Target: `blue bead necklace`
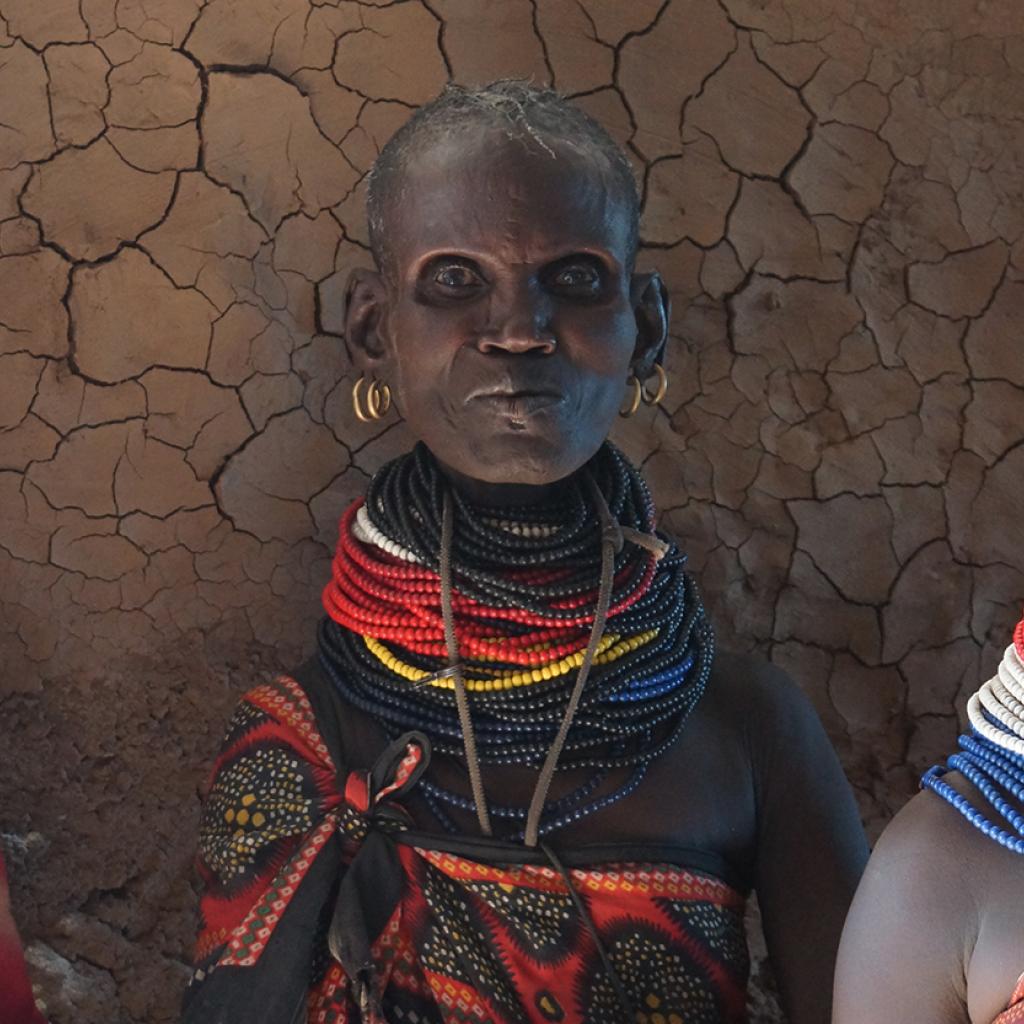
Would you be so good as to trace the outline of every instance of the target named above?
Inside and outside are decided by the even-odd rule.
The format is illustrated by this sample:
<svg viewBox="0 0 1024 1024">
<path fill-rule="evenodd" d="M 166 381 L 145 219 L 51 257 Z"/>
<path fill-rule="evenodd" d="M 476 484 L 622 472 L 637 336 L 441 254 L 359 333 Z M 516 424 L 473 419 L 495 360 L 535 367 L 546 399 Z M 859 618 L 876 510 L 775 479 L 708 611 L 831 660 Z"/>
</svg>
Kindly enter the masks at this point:
<svg viewBox="0 0 1024 1024">
<path fill-rule="evenodd" d="M 948 758 L 946 766 L 935 765 L 923 777 L 922 786 L 930 789 L 949 803 L 972 825 L 988 837 L 1015 853 L 1024 854 L 1024 816 L 1007 798 L 1007 795 L 1024 805 L 1024 756 L 1008 751 L 975 731 L 972 735 L 962 735 L 959 739 L 960 751 Z M 984 809 L 977 806 L 970 799 L 953 788 L 943 777 L 949 771 L 957 771 L 973 785 L 984 802 Z"/>
</svg>

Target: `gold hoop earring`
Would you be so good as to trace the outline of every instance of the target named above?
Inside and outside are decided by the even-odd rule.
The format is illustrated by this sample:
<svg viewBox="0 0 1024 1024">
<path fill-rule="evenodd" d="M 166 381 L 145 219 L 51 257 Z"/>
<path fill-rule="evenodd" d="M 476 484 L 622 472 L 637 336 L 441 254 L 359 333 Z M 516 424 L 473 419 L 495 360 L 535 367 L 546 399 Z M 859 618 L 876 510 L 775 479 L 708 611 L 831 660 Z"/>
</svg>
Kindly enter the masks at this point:
<svg viewBox="0 0 1024 1024">
<path fill-rule="evenodd" d="M 642 399 L 645 404 L 650 405 L 659 405 L 667 392 L 669 383 L 667 374 L 663 367 L 659 364 L 655 364 L 654 369 L 658 378 L 657 386 L 653 396 L 647 389 L 646 381 L 642 388 Z"/>
<path fill-rule="evenodd" d="M 391 402 L 391 393 L 388 385 L 375 379 L 371 379 L 370 383 L 366 385 L 365 406 L 362 394 L 362 389 L 366 381 L 362 375 L 352 386 L 352 401 L 354 413 L 359 421 L 369 423 L 383 418 L 389 410 Z"/>
<path fill-rule="evenodd" d="M 382 381 L 372 380 L 367 389 L 367 402 L 371 416 L 375 419 L 382 419 L 390 409 L 391 401 L 391 392 L 389 386 Z"/>
<path fill-rule="evenodd" d="M 635 375 L 631 375 L 627 383 L 628 387 L 632 388 L 632 395 L 628 403 L 619 410 L 619 415 L 627 419 L 636 413 L 640 406 L 643 394 L 643 388 L 641 383 Z"/>
</svg>

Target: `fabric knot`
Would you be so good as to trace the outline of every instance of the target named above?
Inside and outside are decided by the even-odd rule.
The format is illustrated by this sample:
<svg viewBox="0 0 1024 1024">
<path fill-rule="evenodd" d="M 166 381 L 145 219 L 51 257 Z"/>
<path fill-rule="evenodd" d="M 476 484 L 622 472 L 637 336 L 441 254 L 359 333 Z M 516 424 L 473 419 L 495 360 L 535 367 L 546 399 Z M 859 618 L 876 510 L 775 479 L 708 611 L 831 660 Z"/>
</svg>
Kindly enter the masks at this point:
<svg viewBox="0 0 1024 1024">
<path fill-rule="evenodd" d="M 344 788 L 344 797 L 347 804 L 360 815 L 375 817 L 389 800 L 403 796 L 416 785 L 429 763 L 431 752 L 430 740 L 423 734 L 418 732 L 407 732 L 387 747 L 371 770 L 350 770 Z"/>
<path fill-rule="evenodd" d="M 386 980 L 380 973 L 372 952 L 374 943 L 394 914 L 400 913 L 400 900 L 403 886 L 401 865 L 392 834 L 409 826 L 412 820 L 396 801 L 415 786 L 429 764 L 431 751 L 430 740 L 420 732 L 407 732 L 390 744 L 370 770 L 350 772 L 345 785 L 345 801 L 365 821 L 365 832 L 358 836 L 359 847 L 340 884 L 327 937 L 329 951 L 346 972 L 363 1024 L 386 1024 L 379 997 Z"/>
</svg>

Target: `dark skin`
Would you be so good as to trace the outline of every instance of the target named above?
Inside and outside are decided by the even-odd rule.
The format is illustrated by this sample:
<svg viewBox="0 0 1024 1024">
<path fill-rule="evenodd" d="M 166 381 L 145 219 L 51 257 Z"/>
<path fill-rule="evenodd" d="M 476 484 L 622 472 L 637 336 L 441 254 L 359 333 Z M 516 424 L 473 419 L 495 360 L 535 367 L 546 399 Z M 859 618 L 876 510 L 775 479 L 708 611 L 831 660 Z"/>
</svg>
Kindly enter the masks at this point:
<svg viewBox="0 0 1024 1024">
<path fill-rule="evenodd" d="M 628 209 L 610 190 L 596 165 L 555 139 L 545 149 L 482 130 L 418 152 L 388 219 L 389 250 L 384 272 L 355 271 L 350 283 L 346 341 L 358 369 L 387 382 L 411 431 L 429 446 L 454 484 L 478 502 L 496 505 L 540 499 L 594 455 L 616 419 L 631 372 L 645 380 L 665 345 L 668 299 L 657 274 L 631 272 Z M 829 1020 L 833 963 L 842 923 L 867 854 L 856 811 L 834 754 L 808 701 L 781 673 L 752 660 L 720 655 L 708 687 L 679 740 L 654 766 L 633 796 L 558 833 L 560 846 L 620 842 L 665 844 L 717 854 L 756 887 L 785 1010 L 792 1024 L 824 1024 Z M 374 724 L 355 712 L 343 726 L 343 739 L 354 764 L 371 764 L 385 739 Z M 505 802 L 528 803 L 537 774 L 531 769 L 484 769 L 485 787 Z M 464 767 L 439 759 L 430 768 L 437 781 L 468 794 Z M 560 772 L 550 796 L 556 798 L 581 780 Z M 438 829 L 424 805 L 411 806 L 418 827 Z M 478 833 L 473 817 L 459 819 L 467 834 Z"/>
<path fill-rule="evenodd" d="M 873 854 L 844 930 L 836 976 L 834 1021 L 838 1024 L 867 1024 L 881 1020 L 920 1020 L 935 1024 L 990 1024 L 1006 1007 L 1024 967 L 1024 857 L 1007 850 L 969 824 L 959 813 L 930 790 L 915 796 L 886 829 Z M 979 807 L 984 807 L 970 783 L 957 773 L 950 773 L 945 780 Z"/>
<path fill-rule="evenodd" d="M 482 504 L 543 499 L 550 485 L 572 474 L 596 452 L 615 420 L 630 371 L 645 380 L 665 344 L 669 299 L 657 274 L 631 274 L 628 265 L 628 219 L 591 170 L 581 176 L 578 156 L 534 154 L 503 137 L 460 138 L 419 154 L 407 173 L 404 194 L 417 199 L 394 203 L 388 222 L 402 228 L 390 232 L 386 275 L 357 270 L 350 280 L 347 331 L 350 354 L 360 369 L 388 382 L 411 432 L 425 442 L 453 480 Z"/>
</svg>

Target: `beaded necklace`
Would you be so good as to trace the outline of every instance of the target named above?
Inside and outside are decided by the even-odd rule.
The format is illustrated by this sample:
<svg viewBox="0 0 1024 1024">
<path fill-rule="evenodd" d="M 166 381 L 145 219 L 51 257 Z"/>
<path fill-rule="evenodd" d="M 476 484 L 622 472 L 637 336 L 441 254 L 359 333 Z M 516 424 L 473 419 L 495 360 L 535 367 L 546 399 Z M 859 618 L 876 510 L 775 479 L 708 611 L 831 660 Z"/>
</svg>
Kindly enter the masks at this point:
<svg viewBox="0 0 1024 1024">
<path fill-rule="evenodd" d="M 960 751 L 949 758 L 945 766 L 934 766 L 923 776 L 922 785 L 936 792 L 985 835 L 1016 853 L 1024 854 L 1024 816 L 1016 807 L 1024 805 L 1024 622 L 1023 618 L 1016 628 L 1013 642 L 1006 650 L 996 675 L 985 683 L 971 698 L 967 708 L 973 734 L 959 737 Z M 972 784 L 984 803 L 984 810 L 952 787 L 942 777 L 950 770 L 957 771 Z M 1018 805 L 1013 805 L 1007 797 L 1012 797 Z"/>
<path fill-rule="evenodd" d="M 426 733 L 439 753 L 467 761 L 467 738 L 480 765 L 543 767 L 554 744 L 558 746 L 556 771 L 587 769 L 589 778 L 569 794 L 543 806 L 538 834 L 547 834 L 622 799 L 637 788 L 652 761 L 674 742 L 705 687 L 713 655 L 713 637 L 695 586 L 676 547 L 654 536 L 654 507 L 642 478 L 615 447 L 607 443 L 581 472 L 561 485 L 554 499 L 541 505 L 494 510 L 475 507 L 450 488 L 424 445 L 384 467 L 372 478 L 365 501 L 355 501 L 342 518 L 331 579 L 324 591 L 325 618 L 319 632 L 319 659 L 343 698 L 375 719 L 391 738 L 413 729 Z M 424 779 L 420 786 L 438 821 L 455 832 L 448 809 L 470 810 L 480 803 Z M 605 537 L 602 516 L 609 518 L 617 539 L 607 562 L 607 611 L 594 638 Z M 442 594 L 443 510 L 447 501 L 451 515 L 448 596 L 454 636 L 447 636 Z M 496 805 L 489 812 L 519 839 L 529 832 L 528 808 Z M 584 662 L 589 672 L 565 729 L 565 713 Z M 628 769 L 628 778 L 610 793 L 600 789 L 614 769 Z M 460 690 L 471 703 L 471 722 L 460 708 Z M 450 655 L 458 650 L 458 679 Z"/>
</svg>

